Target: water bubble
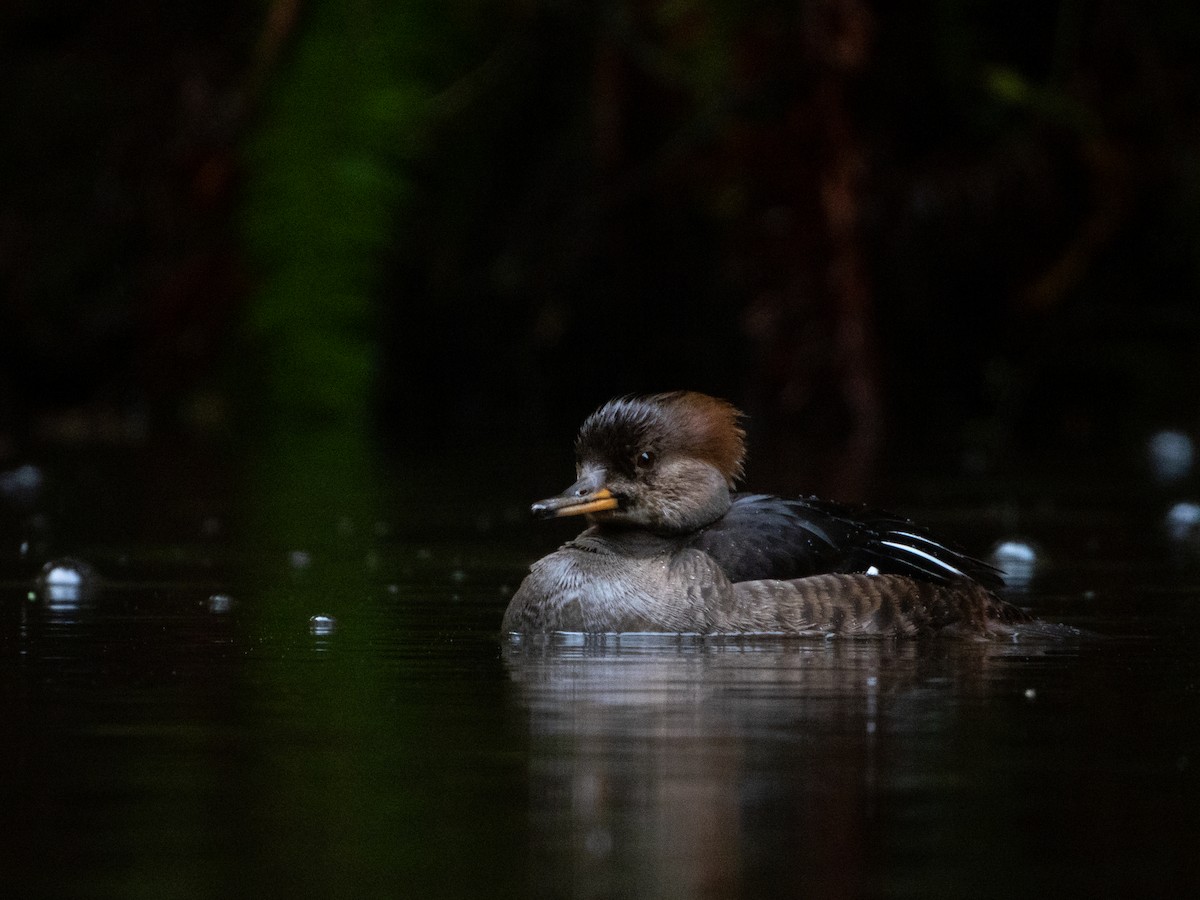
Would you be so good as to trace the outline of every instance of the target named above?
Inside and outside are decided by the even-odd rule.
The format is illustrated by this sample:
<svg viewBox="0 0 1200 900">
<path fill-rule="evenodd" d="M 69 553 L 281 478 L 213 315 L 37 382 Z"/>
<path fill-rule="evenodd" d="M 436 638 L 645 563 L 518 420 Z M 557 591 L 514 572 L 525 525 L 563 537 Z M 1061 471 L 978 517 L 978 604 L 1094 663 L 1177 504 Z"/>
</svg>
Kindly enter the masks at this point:
<svg viewBox="0 0 1200 900">
<path fill-rule="evenodd" d="M 1166 514 L 1164 525 L 1169 537 L 1176 542 L 1182 542 L 1194 538 L 1200 530 L 1200 504 L 1185 501 L 1181 501 L 1173 505 Z"/>
<path fill-rule="evenodd" d="M 43 569 L 42 580 L 46 586 L 57 587 L 80 587 L 85 579 L 87 572 L 87 567 L 71 559 L 47 563 Z"/>
<path fill-rule="evenodd" d="M 337 625 L 335 618 L 331 616 L 322 614 L 318 614 L 310 617 L 308 621 L 309 630 L 312 635 L 319 637 L 323 637 L 331 635 L 336 629 Z"/>
<path fill-rule="evenodd" d="M 207 606 L 210 612 L 217 614 L 223 614 L 228 612 L 232 609 L 233 603 L 233 599 L 230 595 L 223 593 L 215 593 L 210 596 L 207 601 Z"/>
<path fill-rule="evenodd" d="M 51 609 L 61 610 L 75 608 L 94 586 L 96 578 L 95 572 L 89 564 L 70 558 L 48 562 L 43 568 L 38 580 L 41 594 Z"/>
<path fill-rule="evenodd" d="M 1188 434 L 1174 430 L 1163 430 L 1152 435 L 1147 443 L 1147 457 L 1151 473 L 1158 482 L 1168 484 L 1176 482 L 1189 475 L 1193 467 L 1195 456 L 1195 448 L 1193 440 Z"/>
<path fill-rule="evenodd" d="M 45 481 L 43 473 L 38 467 L 31 464 L 26 464 L 0 474 L 0 495 L 18 504 L 29 506 L 36 502 L 42 490 Z"/>
<path fill-rule="evenodd" d="M 992 551 L 989 558 L 990 562 L 1003 573 L 1008 586 L 1016 588 L 1028 587 L 1033 578 L 1040 563 L 1039 553 L 1031 543 L 1015 539 L 1010 539 L 999 542 Z"/>
</svg>

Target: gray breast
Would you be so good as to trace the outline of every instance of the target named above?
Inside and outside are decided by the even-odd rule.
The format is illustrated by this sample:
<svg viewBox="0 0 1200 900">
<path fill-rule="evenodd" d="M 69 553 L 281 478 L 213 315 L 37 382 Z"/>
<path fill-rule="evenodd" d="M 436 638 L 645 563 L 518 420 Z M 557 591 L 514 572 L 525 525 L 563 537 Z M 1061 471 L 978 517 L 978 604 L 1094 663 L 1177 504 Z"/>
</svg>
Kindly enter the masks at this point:
<svg viewBox="0 0 1200 900">
<path fill-rule="evenodd" d="M 504 631 L 525 633 L 557 631 L 606 632 L 662 631 L 667 632 L 709 632 L 712 628 L 712 609 L 727 604 L 732 595 L 729 583 L 710 556 L 694 550 L 672 553 L 665 547 L 659 552 L 630 555 L 583 548 L 570 544 L 534 564 L 507 609 L 503 623 Z"/>
</svg>

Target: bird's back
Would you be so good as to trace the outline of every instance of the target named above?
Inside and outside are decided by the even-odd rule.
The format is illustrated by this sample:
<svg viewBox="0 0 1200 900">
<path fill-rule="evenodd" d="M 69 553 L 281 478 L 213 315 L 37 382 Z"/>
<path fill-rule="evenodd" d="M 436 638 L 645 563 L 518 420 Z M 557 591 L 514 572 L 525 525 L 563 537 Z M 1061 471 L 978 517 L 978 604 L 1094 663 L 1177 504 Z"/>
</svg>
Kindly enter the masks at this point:
<svg viewBox="0 0 1200 900">
<path fill-rule="evenodd" d="M 763 494 L 737 494 L 725 516 L 696 533 L 687 544 L 712 555 L 732 583 L 765 579 L 788 580 L 827 573 L 904 575 L 917 580 L 942 585 L 970 581 L 990 590 L 1003 587 L 1003 580 L 993 567 L 934 537 L 929 531 L 900 516 L 813 498 L 789 500 Z"/>
</svg>

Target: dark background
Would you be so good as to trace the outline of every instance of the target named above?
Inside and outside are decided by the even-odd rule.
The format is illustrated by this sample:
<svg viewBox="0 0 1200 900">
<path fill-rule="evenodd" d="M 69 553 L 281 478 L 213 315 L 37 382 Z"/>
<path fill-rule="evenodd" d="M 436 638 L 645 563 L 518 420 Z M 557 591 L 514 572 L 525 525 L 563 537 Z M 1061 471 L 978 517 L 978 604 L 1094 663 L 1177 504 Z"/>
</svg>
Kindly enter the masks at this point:
<svg viewBox="0 0 1200 900">
<path fill-rule="evenodd" d="M 901 896 L 1197 896 L 1200 485 L 1181 451 L 1171 477 L 1151 478 L 1147 447 L 1186 449 L 1196 424 L 1200 219 L 1200 5 L 1193 0 L 985 0 L 912 4 L 743 0 L 10 0 L 0 5 L 0 792 L 0 892 L 5 896 L 377 896 L 526 896 L 549 893 L 782 894 Z M 571 437 L 584 415 L 614 394 L 689 388 L 723 394 L 750 413 L 750 487 L 868 501 L 901 511 L 1005 569 L 1013 602 L 1105 637 L 1058 643 L 790 641 L 512 644 L 498 635 L 504 609 L 530 564 L 576 532 L 579 522 L 531 522 L 527 505 L 572 481 Z"/>
<path fill-rule="evenodd" d="M 569 3 L 544 0 L 429 2 L 24 2 L 0 9 L 0 464 L 8 467 L 57 445 L 147 446 L 160 442 L 221 442 L 265 427 L 369 429 L 390 455 L 434 457 L 529 445 L 562 447 L 586 411 L 615 394 L 691 387 L 730 397 L 751 415 L 752 473 L 762 482 L 855 497 L 886 467 L 945 469 L 981 476 L 1039 463 L 1072 471 L 1137 467 L 1149 433 L 1194 426 L 1200 205 L 1200 14 L 1190 2 L 981 2 L 907 7 L 848 0 Z"/>
</svg>

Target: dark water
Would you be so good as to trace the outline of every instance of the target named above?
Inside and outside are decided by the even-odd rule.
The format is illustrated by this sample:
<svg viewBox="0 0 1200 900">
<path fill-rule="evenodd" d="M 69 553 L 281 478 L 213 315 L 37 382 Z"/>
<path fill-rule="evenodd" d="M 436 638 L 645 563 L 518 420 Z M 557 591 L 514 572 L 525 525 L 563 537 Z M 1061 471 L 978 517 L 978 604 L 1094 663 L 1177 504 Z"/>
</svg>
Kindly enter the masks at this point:
<svg viewBox="0 0 1200 900">
<path fill-rule="evenodd" d="M 1057 514 L 1063 547 L 1021 603 L 1105 635 L 1054 642 L 1004 643 L 641 638 L 504 641 L 496 632 L 505 601 L 533 553 L 559 540 L 505 519 L 423 534 L 341 523 L 364 539 L 303 554 L 230 542 L 96 539 L 82 549 L 103 579 L 63 591 L 38 583 L 14 552 L 0 597 L 0 893 L 13 897 L 441 896 L 620 897 L 1192 897 L 1200 887 L 1200 579 L 1152 539 L 1116 554 L 1118 510 L 1103 517 Z"/>
</svg>

